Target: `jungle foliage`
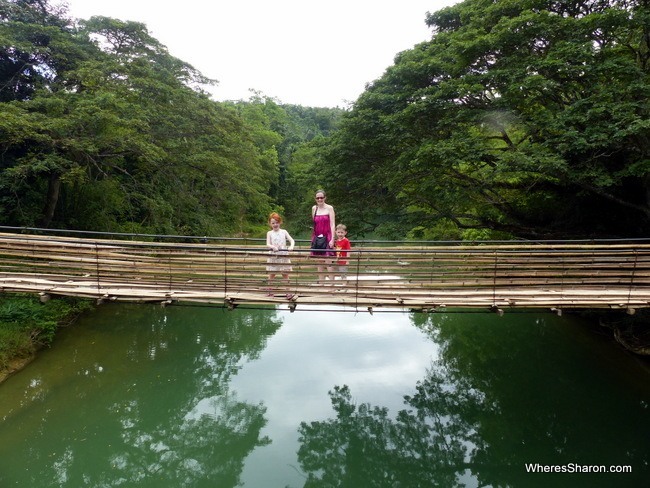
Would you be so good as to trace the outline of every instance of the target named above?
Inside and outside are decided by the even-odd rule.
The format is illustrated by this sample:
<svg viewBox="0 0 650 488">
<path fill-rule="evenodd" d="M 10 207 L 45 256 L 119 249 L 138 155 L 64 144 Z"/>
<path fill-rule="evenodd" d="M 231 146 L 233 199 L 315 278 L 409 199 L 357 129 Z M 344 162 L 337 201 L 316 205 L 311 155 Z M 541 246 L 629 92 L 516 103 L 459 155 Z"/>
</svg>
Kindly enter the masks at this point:
<svg viewBox="0 0 650 488">
<path fill-rule="evenodd" d="M 273 100 L 262 96 L 236 104 L 211 101 L 205 89 L 213 82 L 190 65 L 170 55 L 166 47 L 150 35 L 144 24 L 101 17 L 82 20 L 69 19 L 65 8 L 53 6 L 46 0 L 0 0 L 0 224 L 159 234 L 202 235 L 250 234 L 266 228 L 266 217 L 272 209 L 284 209 L 285 201 L 297 193 L 284 187 L 292 153 L 309 139 L 325 135 L 334 127 L 342 110 L 283 107 Z"/>
<path fill-rule="evenodd" d="M 432 39 L 398 55 L 382 77 L 373 82 L 359 98 L 326 149 L 323 180 L 332 182 L 329 200 L 344 200 L 347 206 L 336 209 L 341 218 L 387 236 L 423 238 L 498 238 L 518 236 L 528 238 L 646 236 L 650 230 L 650 11 L 649 0 L 467 0 L 429 15 L 426 22 L 433 30 Z"/>
<path fill-rule="evenodd" d="M 348 110 L 285 105 L 258 93 L 248 101 L 214 102 L 205 89 L 214 82 L 172 54 L 139 23 L 100 17 L 77 21 L 47 0 L 0 0 L 0 224 L 179 235 L 263 235 L 270 210 L 280 210 L 291 233 L 307 233 L 314 189 L 324 187 L 339 219 L 349 225 L 353 239 L 368 234 L 393 238 L 439 239 L 644 237 L 650 229 L 650 10 L 649 0 L 468 0 L 427 15 L 433 38 L 403 52 Z"/>
<path fill-rule="evenodd" d="M 72 321 L 80 313 L 91 308 L 91 301 L 75 298 L 62 298 L 51 300 L 43 304 L 39 302 L 39 297 L 31 295 L 11 294 L 2 293 L 0 297 L 0 377 L 9 367 L 10 361 L 17 358 L 23 358 L 31 356 L 38 347 L 49 344 L 53 340 L 56 329 L 64 323 Z"/>
</svg>

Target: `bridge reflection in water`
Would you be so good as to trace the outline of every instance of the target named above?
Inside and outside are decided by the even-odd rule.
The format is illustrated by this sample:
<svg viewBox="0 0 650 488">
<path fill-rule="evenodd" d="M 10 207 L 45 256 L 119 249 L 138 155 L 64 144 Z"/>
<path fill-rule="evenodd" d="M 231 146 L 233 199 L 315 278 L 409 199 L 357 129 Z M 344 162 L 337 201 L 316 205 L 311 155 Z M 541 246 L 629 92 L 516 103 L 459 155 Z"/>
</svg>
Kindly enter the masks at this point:
<svg viewBox="0 0 650 488">
<path fill-rule="evenodd" d="M 501 312 L 513 308 L 543 308 L 558 311 L 571 308 L 621 308 L 630 312 L 650 306 L 650 245 L 644 241 L 546 242 L 524 243 L 424 243 L 383 246 L 375 242 L 355 243 L 349 254 L 348 278 L 318 283 L 316 271 L 317 260 L 309 255 L 308 243 L 289 253 L 292 266 L 289 284 L 276 282 L 270 295 L 266 265 L 269 254 L 262 240 L 238 240 L 176 237 L 176 242 L 145 242 L 152 236 L 131 236 L 132 240 L 38 235 L 35 228 L 32 234 L 4 232 L 0 234 L 0 286 L 3 291 L 37 293 L 45 300 L 52 295 L 78 296 L 104 300 L 171 303 L 180 302 L 197 302 L 234 308 L 243 304 L 287 304 L 292 311 L 311 306 L 334 305 L 357 311 L 378 311 L 399 308 L 431 311 L 455 308 L 479 308 Z"/>
</svg>

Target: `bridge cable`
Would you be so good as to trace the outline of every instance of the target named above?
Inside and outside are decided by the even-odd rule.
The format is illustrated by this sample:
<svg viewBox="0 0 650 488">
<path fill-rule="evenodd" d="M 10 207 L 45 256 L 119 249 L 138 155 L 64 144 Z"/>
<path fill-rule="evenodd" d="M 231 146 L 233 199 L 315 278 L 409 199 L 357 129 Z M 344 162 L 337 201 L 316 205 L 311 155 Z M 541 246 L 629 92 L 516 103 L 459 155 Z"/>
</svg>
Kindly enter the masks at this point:
<svg viewBox="0 0 650 488">
<path fill-rule="evenodd" d="M 357 260 L 356 273 L 355 294 L 355 311 L 358 311 L 358 307 L 359 287 L 360 265 L 360 252 L 356 253 Z"/>
<path fill-rule="evenodd" d="M 634 283 L 635 273 L 637 266 L 638 257 L 638 253 L 636 249 L 633 249 L 634 255 L 634 261 L 632 271 L 630 278 L 630 285 L 628 293 L 627 308 L 629 312 L 631 308 L 630 306 L 632 290 Z"/>
<path fill-rule="evenodd" d="M 100 273 L 99 257 L 98 250 L 98 243 L 96 242 L 94 243 L 96 258 L 96 270 L 97 288 L 98 298 L 101 298 L 101 294 Z"/>
<path fill-rule="evenodd" d="M 224 298 L 227 299 L 228 289 L 228 276 L 227 257 L 228 253 L 226 252 L 225 248 L 221 248 L 223 249 L 224 257 Z"/>
<path fill-rule="evenodd" d="M 497 308 L 496 299 L 496 294 L 497 272 L 497 267 L 498 257 L 496 249 L 494 252 L 494 263 L 493 284 L 493 307 Z"/>
</svg>

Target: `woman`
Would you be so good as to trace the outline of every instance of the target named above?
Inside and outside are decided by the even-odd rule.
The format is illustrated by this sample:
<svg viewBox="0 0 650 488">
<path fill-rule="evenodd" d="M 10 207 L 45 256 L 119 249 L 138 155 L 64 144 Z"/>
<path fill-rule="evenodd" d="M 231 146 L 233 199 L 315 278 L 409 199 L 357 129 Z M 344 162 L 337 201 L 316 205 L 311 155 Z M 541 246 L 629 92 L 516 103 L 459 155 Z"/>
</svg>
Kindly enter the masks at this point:
<svg viewBox="0 0 650 488">
<path fill-rule="evenodd" d="M 329 278 L 332 283 L 334 279 L 332 263 L 332 257 L 336 254 L 333 252 L 335 236 L 335 212 L 333 207 L 325 202 L 326 198 L 326 193 L 322 190 L 318 190 L 315 195 L 316 204 L 312 208 L 313 229 L 311 238 L 312 242 L 311 256 L 318 258 L 319 262 L 317 268 L 318 270 L 319 282 L 324 283 L 326 269 L 329 274 Z M 314 249 L 314 240 L 320 236 L 324 236 L 327 246 L 327 250 L 320 250 Z"/>
</svg>

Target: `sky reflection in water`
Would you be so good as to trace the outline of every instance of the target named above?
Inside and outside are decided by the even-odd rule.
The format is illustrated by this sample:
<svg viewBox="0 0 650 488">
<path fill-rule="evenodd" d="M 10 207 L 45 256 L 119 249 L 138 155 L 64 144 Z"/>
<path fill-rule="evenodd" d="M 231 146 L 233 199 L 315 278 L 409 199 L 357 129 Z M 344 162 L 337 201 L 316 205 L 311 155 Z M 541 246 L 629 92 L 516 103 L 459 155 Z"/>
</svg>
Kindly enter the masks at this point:
<svg viewBox="0 0 650 488">
<path fill-rule="evenodd" d="M 67 331 L 29 367 L 0 387 L 0 486 L 211 486 L 281 487 L 288 486 L 472 486 L 638 486 L 648 475 L 650 422 L 650 376 L 640 363 L 591 331 L 575 317 L 544 314 L 440 314 L 295 312 L 264 310 L 238 310 L 230 312 L 210 308 L 109 305 L 88 315 Z M 524 463 L 561 464 L 631 464 L 633 474 L 526 474 Z"/>
</svg>

